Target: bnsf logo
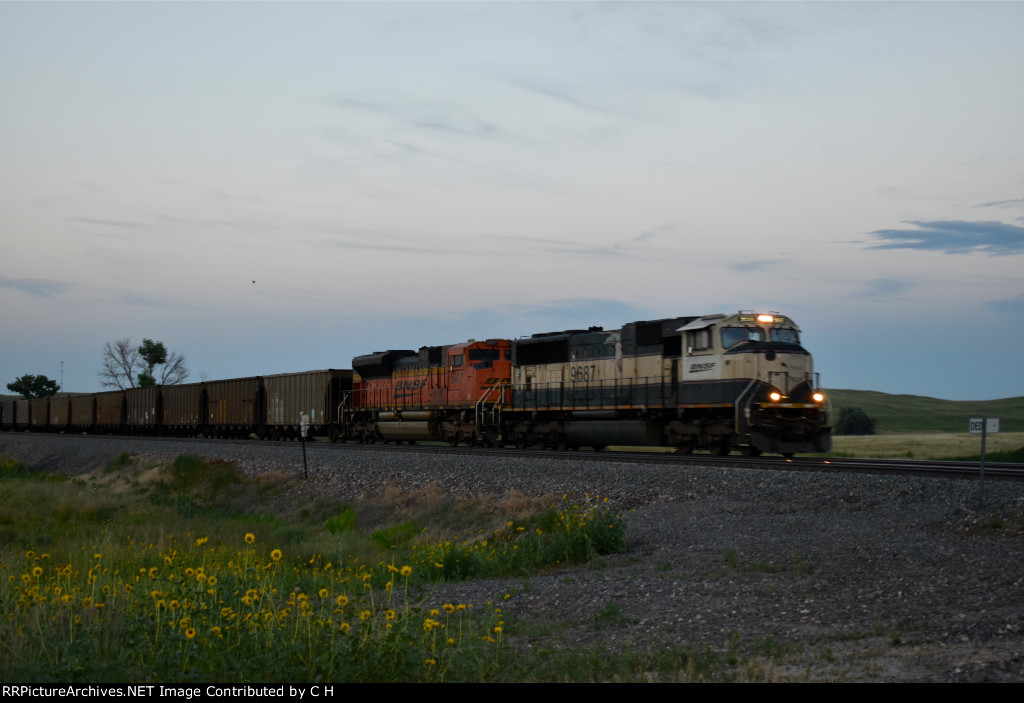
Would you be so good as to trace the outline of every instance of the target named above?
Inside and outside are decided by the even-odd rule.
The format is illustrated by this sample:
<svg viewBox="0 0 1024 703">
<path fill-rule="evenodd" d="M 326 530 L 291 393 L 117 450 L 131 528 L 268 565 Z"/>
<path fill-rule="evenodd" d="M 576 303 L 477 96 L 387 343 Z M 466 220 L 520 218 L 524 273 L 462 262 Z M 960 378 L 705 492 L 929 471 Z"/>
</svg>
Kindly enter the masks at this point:
<svg viewBox="0 0 1024 703">
<path fill-rule="evenodd" d="M 425 378 L 420 380 L 402 380 L 397 382 L 395 388 L 396 391 L 401 390 L 417 390 L 425 386 L 427 382 Z"/>
<path fill-rule="evenodd" d="M 715 362 L 706 362 L 702 363 L 692 363 L 689 369 L 691 373 L 708 371 L 713 369 L 715 366 Z"/>
</svg>

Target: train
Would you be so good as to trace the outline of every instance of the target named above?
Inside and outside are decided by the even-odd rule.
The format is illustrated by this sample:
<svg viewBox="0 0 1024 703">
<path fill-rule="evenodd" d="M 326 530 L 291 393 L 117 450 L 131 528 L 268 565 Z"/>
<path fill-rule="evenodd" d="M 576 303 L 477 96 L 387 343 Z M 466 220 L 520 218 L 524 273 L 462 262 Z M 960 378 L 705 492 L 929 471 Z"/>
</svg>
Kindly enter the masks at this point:
<svg viewBox="0 0 1024 703">
<path fill-rule="evenodd" d="M 277 439 L 326 437 L 333 441 L 414 443 L 428 441 L 468 446 L 602 450 L 610 446 L 663 446 L 685 454 L 702 449 L 721 456 L 736 451 L 744 455 L 822 453 L 832 448 L 829 406 L 810 353 L 801 345 L 799 327 L 787 316 L 742 310 L 734 314 L 715 314 L 630 322 L 613 331 L 597 327 L 541 333 L 517 339 L 473 339 L 457 344 L 373 352 L 353 358 L 350 369 L 330 369 L 30 400 L 6 400 L 0 403 L 0 426 L 5 430 Z"/>
</svg>

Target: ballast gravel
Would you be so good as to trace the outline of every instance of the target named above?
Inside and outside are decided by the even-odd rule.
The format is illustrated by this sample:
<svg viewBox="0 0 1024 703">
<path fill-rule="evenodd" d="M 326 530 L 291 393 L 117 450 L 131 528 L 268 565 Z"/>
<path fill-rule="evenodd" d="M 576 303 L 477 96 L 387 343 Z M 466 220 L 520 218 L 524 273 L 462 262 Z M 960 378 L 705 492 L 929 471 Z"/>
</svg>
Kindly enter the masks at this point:
<svg viewBox="0 0 1024 703">
<path fill-rule="evenodd" d="M 628 551 L 587 566 L 552 571 L 524 578 L 443 584 L 429 597 L 438 602 L 498 603 L 518 634 L 515 646 L 551 650 L 711 651 L 755 663 L 758 676 L 783 681 L 1024 681 L 1024 483 L 987 481 L 981 506 L 977 481 L 853 474 L 811 473 L 590 461 L 584 452 L 572 459 L 452 453 L 441 448 L 419 451 L 314 443 L 307 446 L 309 480 L 290 482 L 291 490 L 274 498 L 295 505 L 318 500 L 371 500 L 386 493 L 432 491 L 451 497 L 550 499 L 569 493 L 608 497 L 610 506 L 626 513 Z M 302 476 L 302 446 L 240 443 L 0 433 L 0 454 L 43 470 L 69 475 L 93 471 L 124 451 L 148 462 L 165 462 L 184 452 L 236 462 L 246 475 Z"/>
</svg>

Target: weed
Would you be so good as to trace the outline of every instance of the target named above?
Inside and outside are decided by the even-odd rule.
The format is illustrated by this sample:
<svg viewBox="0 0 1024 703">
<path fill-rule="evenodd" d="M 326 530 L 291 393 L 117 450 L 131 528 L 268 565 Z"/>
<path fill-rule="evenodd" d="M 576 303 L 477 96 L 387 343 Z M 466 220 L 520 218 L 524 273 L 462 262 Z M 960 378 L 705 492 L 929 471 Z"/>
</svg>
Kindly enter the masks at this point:
<svg viewBox="0 0 1024 703">
<path fill-rule="evenodd" d="M 351 506 L 337 516 L 327 519 L 325 523 L 325 529 L 332 534 L 337 534 L 356 529 L 357 525 L 357 519 L 355 510 Z"/>
<path fill-rule="evenodd" d="M 594 618 L 596 628 L 625 626 L 631 621 L 622 613 L 621 608 L 615 601 L 609 600 L 605 605 L 603 609 L 596 614 Z"/>
</svg>

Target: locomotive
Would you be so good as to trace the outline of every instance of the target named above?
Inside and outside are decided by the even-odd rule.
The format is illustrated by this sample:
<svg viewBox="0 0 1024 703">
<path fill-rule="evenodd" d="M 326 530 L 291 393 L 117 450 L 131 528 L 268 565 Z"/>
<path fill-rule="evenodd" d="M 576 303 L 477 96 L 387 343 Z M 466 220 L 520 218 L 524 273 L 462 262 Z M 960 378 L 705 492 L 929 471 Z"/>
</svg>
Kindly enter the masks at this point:
<svg viewBox="0 0 1024 703">
<path fill-rule="evenodd" d="M 721 314 L 632 322 L 609 332 L 600 327 L 537 334 L 525 339 L 473 341 L 453 346 L 379 352 L 354 359 L 351 415 L 357 424 L 348 435 L 363 441 L 415 441 L 425 439 L 490 446 L 577 448 L 587 446 L 600 450 L 609 445 L 670 446 L 685 454 L 699 448 L 723 455 L 735 450 L 747 455 L 827 451 L 832 447 L 827 405 L 809 354 L 800 343 L 800 329 L 786 316 L 742 311 L 732 315 Z"/>
<path fill-rule="evenodd" d="M 827 404 L 809 353 L 800 343 L 800 329 L 786 316 L 742 311 L 732 315 L 720 314 L 631 322 L 614 331 L 599 327 L 535 334 L 528 338 L 472 340 L 459 344 L 377 352 L 353 358 L 351 370 L 326 370 L 110 392 L 48 400 L 4 401 L 0 407 L 0 425 L 7 429 L 276 438 L 296 438 L 314 434 L 337 440 L 400 442 L 435 441 L 466 445 L 603 449 L 609 445 L 668 446 L 687 454 L 698 448 L 722 455 L 735 450 L 747 455 L 828 451 L 832 443 Z"/>
</svg>

